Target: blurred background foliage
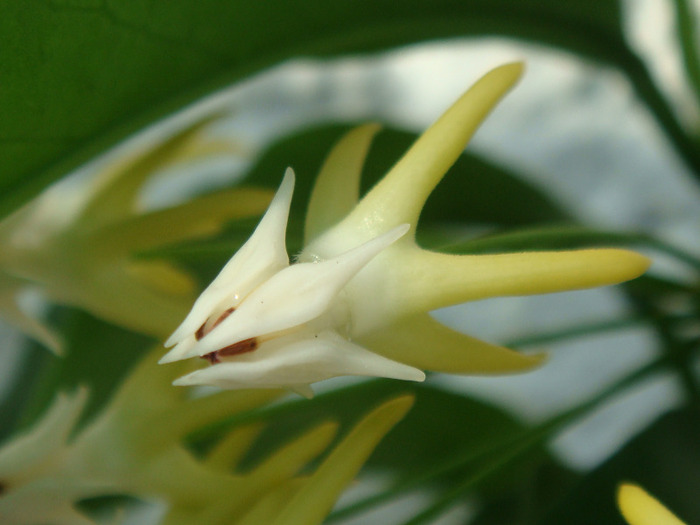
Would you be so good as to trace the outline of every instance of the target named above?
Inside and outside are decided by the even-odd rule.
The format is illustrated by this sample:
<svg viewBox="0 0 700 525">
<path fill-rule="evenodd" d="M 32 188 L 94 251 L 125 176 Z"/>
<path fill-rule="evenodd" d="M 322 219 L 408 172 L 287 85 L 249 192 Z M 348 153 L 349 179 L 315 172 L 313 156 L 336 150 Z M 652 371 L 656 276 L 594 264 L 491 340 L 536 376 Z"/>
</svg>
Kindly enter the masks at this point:
<svg viewBox="0 0 700 525">
<path fill-rule="evenodd" d="M 614 339 L 603 340 L 603 352 L 593 353 L 578 379 L 592 385 L 587 393 L 539 418 L 491 394 L 512 378 L 469 380 L 431 376 L 424 386 L 387 381 L 335 382 L 310 401 L 292 398 L 253 413 L 236 416 L 192 437 L 192 448 L 203 448 L 224 429 L 258 420 L 270 422 L 246 459 L 250 465 L 318 421 L 333 418 L 347 428 L 377 402 L 405 392 L 416 395 L 416 406 L 376 450 L 360 479 L 367 481 L 342 500 L 327 521 L 334 523 L 471 523 L 478 524 L 623 523 L 614 505 L 615 486 L 624 479 L 641 483 L 689 523 L 700 522 L 700 507 L 694 494 L 700 483 L 698 348 L 700 340 L 699 247 L 678 241 L 700 238 L 629 219 L 624 228 L 601 215 L 583 214 L 551 187 L 551 173 L 531 174 L 544 164 L 515 160 L 505 137 L 465 153 L 431 197 L 420 219 L 419 241 L 423 246 L 460 254 L 609 245 L 634 247 L 662 261 L 649 275 L 617 290 L 615 312 L 541 328 L 516 319 L 514 333 L 495 330 L 498 341 L 524 350 L 548 347 L 553 353 L 551 369 L 568 342 L 587 341 L 573 350 L 587 353 L 606 334 L 639 328 L 648 352 L 635 362 L 628 359 L 614 379 L 603 373 L 619 350 Z M 629 91 L 635 110 L 643 113 L 668 156 L 691 199 L 700 195 L 700 150 L 697 104 L 700 99 L 698 5 L 688 0 L 657 1 L 672 20 L 671 40 L 687 97 L 678 97 L 629 37 L 630 5 L 613 0 L 408 0 L 399 4 L 385 0 L 298 1 L 174 0 L 169 2 L 88 0 L 27 0 L 0 4 L 0 213 L 6 217 L 59 179 L 148 125 L 160 123 L 135 140 L 155 141 L 200 115 L 221 111 L 223 123 L 211 131 L 250 144 L 248 155 L 213 169 L 238 175 L 224 178 L 224 186 L 276 187 L 286 166 L 294 166 L 298 179 L 288 234 L 289 251 L 299 250 L 304 213 L 313 178 L 330 147 L 357 119 L 368 117 L 390 124 L 374 141 L 362 183 L 368 189 L 417 136 L 370 104 L 370 111 L 339 110 L 285 122 L 257 143 L 236 121 L 246 110 L 236 92 L 220 91 L 292 59 L 323 59 L 320 70 L 351 57 L 368 57 L 403 46 L 452 41 L 478 46 L 483 37 L 504 38 L 525 57 L 534 48 L 555 51 L 591 75 L 611 75 Z M 87 383 L 92 391 L 87 416 L 96 412 L 153 339 L 116 327 L 84 311 L 63 306 L 50 309 L 48 319 L 65 340 L 65 357 L 55 357 L 35 343 L 20 341 L 22 356 L 14 367 L 0 406 L 0 434 L 5 437 L 35 419 L 59 389 Z M 676 388 L 636 423 L 635 435 L 622 431 L 621 444 L 584 468 L 551 444 L 580 422 L 660 376 Z M 219 235 L 135 253 L 140 260 L 170 260 L 194 273 L 201 288 L 248 236 L 257 219 L 232 220 Z M 622 180 L 631 201 L 673 203 L 645 197 L 645 176 L 636 181 Z M 264 93 L 260 121 L 270 117 L 284 84 Z M 577 388 L 567 381 L 553 381 L 545 396 L 569 398 L 563 390 Z M 580 185 L 595 185 L 620 168 L 601 164 L 601 179 Z M 568 153 L 593 139 L 572 135 Z M 152 193 L 187 177 L 163 177 Z M 470 321 L 454 315 L 450 322 L 466 331 Z M 496 386 L 476 393 L 486 380 Z M 520 403 L 538 404 L 537 395 Z M 331 87 L 343 92 L 342 79 Z M 192 103 L 215 92 L 204 103 Z"/>
</svg>

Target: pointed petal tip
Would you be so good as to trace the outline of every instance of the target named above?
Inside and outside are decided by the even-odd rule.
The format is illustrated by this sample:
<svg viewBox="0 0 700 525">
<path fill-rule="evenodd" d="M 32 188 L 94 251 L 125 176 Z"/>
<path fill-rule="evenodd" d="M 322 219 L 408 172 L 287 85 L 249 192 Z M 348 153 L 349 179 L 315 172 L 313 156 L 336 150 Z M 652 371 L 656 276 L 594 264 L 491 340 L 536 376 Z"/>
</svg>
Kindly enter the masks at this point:
<svg viewBox="0 0 700 525">
<path fill-rule="evenodd" d="M 527 354 L 518 353 L 521 357 L 521 363 L 522 367 L 513 371 L 513 373 L 517 373 L 530 370 L 544 365 L 548 361 L 550 357 L 548 353 L 543 351 L 543 352 Z"/>
<path fill-rule="evenodd" d="M 415 371 L 412 376 L 412 377 L 406 379 L 408 380 L 416 382 L 424 382 L 426 378 L 426 376 L 424 372 L 418 369 L 414 369 Z"/>
<path fill-rule="evenodd" d="M 314 397 L 315 393 L 312 387 L 308 384 L 299 384 L 297 385 L 290 385 L 286 388 L 294 393 L 295 393 L 307 399 L 311 399 Z"/>
<path fill-rule="evenodd" d="M 358 126 L 352 129 L 349 133 L 366 133 L 372 136 L 380 131 L 383 127 L 381 123 L 377 122 L 368 122 Z"/>
<path fill-rule="evenodd" d="M 188 357 L 194 357 L 190 356 L 182 355 L 182 352 L 177 351 L 177 346 L 163 356 L 158 362 L 158 364 L 166 364 L 174 362 L 179 361 Z"/>
<path fill-rule="evenodd" d="M 201 385 L 201 382 L 197 381 L 196 377 L 197 376 L 193 377 L 195 373 L 191 373 L 176 379 L 172 383 L 173 386 L 194 386 Z"/>
<path fill-rule="evenodd" d="M 640 276 L 648 270 L 652 263 L 651 259 L 637 252 L 626 250 L 620 250 L 627 263 L 631 277 L 629 278 L 635 278 Z"/>
<path fill-rule="evenodd" d="M 44 341 L 47 347 L 55 356 L 60 357 L 65 357 L 65 352 L 64 345 L 62 341 L 58 339 L 54 340 L 50 340 Z"/>
<path fill-rule="evenodd" d="M 285 190 L 289 189 L 292 192 L 295 182 L 295 173 L 292 167 L 286 167 L 282 182 L 280 186 L 280 189 L 284 188 Z M 291 185 L 291 189 L 287 187 Z"/>
<path fill-rule="evenodd" d="M 637 252 L 630 250 L 614 248 L 603 248 L 589 251 L 598 259 L 598 266 L 604 270 L 607 284 L 615 284 L 631 280 L 639 277 L 647 271 L 652 263 L 651 259 Z"/>
<path fill-rule="evenodd" d="M 266 213 L 261 220 L 261 225 L 269 214 L 275 215 L 274 210 L 284 210 L 284 214 L 285 218 L 284 223 L 286 226 L 286 218 L 288 214 L 288 210 L 292 199 L 295 183 L 295 172 L 291 167 L 287 167 L 283 176 L 283 178 L 270 204 Z"/>
<path fill-rule="evenodd" d="M 163 345 L 165 348 L 169 348 L 173 346 L 178 343 L 181 338 L 180 329 L 179 327 L 176 331 L 174 331 L 164 343 Z"/>
<path fill-rule="evenodd" d="M 387 246 L 387 247 L 402 237 L 411 229 L 411 225 L 408 223 L 404 223 L 395 227 L 383 234 L 376 238 L 376 240 L 381 239 L 383 241 L 376 241 L 380 244 Z"/>
<path fill-rule="evenodd" d="M 541 352 L 524 354 L 516 350 L 510 350 L 512 355 L 511 359 L 501 367 L 490 370 L 486 370 L 479 372 L 475 372 L 475 375 L 483 375 L 487 376 L 498 375 L 511 375 L 525 373 L 529 372 L 546 364 L 550 360 L 550 355 L 546 352 Z"/>
<path fill-rule="evenodd" d="M 404 418 L 407 413 L 411 410 L 415 403 L 415 396 L 412 394 L 407 394 L 405 395 L 401 395 L 383 403 L 374 410 L 372 414 L 381 414 L 385 415 L 383 419 L 391 425 L 395 424 L 399 421 Z"/>
<path fill-rule="evenodd" d="M 491 71 L 510 75 L 518 79 L 524 74 L 526 67 L 524 60 L 517 60 L 515 61 L 509 62 L 496 67 Z"/>
<path fill-rule="evenodd" d="M 386 403 L 386 405 L 392 407 L 398 411 L 402 411 L 406 412 L 412 408 L 415 403 L 415 394 L 405 394 L 407 395 L 402 395 L 395 398 Z"/>
</svg>

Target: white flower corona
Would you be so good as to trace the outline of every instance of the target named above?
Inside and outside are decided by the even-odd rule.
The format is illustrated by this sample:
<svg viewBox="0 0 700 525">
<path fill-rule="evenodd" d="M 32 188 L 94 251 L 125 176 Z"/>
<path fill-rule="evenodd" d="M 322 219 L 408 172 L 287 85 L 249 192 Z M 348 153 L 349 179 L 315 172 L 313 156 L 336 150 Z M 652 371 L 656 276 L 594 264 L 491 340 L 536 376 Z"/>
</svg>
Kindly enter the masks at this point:
<svg viewBox="0 0 700 525">
<path fill-rule="evenodd" d="M 176 385 L 208 384 L 226 388 L 265 388 L 284 387 L 309 396 L 311 383 L 341 375 L 362 375 L 421 381 L 426 377 L 422 371 L 376 354 L 350 341 L 351 308 L 343 292 L 344 287 L 378 254 L 409 231 L 409 224 L 402 224 L 336 257 L 290 265 L 285 244 L 285 233 L 294 184 L 294 173 L 289 169 L 267 212 L 251 237 L 232 258 L 197 300 L 188 316 L 167 341 L 166 346 L 175 346 L 160 362 L 165 363 L 198 356 L 207 359 L 213 366 L 193 372 L 175 381 Z"/>
</svg>

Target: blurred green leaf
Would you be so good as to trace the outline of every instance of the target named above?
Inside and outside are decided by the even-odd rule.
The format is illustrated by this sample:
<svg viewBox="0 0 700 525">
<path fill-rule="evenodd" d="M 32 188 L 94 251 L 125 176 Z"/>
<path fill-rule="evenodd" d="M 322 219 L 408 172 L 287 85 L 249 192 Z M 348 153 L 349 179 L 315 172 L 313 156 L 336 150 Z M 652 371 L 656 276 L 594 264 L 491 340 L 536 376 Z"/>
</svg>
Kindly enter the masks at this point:
<svg viewBox="0 0 700 525">
<path fill-rule="evenodd" d="M 625 480 L 642 486 L 661 501 L 687 523 L 700 523 L 700 507 L 697 496 L 697 490 L 700 485 L 700 449 L 697 445 L 700 441 L 700 412 L 694 409 L 683 409 L 666 414 L 637 436 L 606 462 L 587 476 L 582 481 L 548 518 L 542 521 L 542 525 L 568 524 L 575 525 L 603 524 L 620 525 L 624 523 L 615 503 L 617 485 Z"/>
<path fill-rule="evenodd" d="M 323 57 L 380 50 L 424 40 L 493 34 L 512 36 L 557 46 L 606 64 L 614 64 L 626 73 L 691 165 L 700 157 L 653 84 L 645 68 L 627 46 L 622 35 L 620 8 L 618 0 L 437 0 L 433 1 L 409 0 L 398 4 L 388 0 L 340 0 L 332 3 L 314 0 L 253 2 L 241 0 L 195 0 L 108 2 L 97 0 L 30 0 L 0 3 L 0 77 L 4 80 L 0 97 L 0 156 L 4 160 L 0 181 L 0 215 L 9 212 L 56 179 L 134 131 L 204 95 L 290 57 L 307 55 Z"/>
<path fill-rule="evenodd" d="M 676 21 L 676 30 L 675 32 L 681 52 L 687 78 L 692 87 L 697 101 L 700 102 L 700 50 L 698 46 L 698 23 L 697 10 L 693 8 L 693 3 L 688 0 L 674 0 L 670 3 L 674 6 Z"/>
<path fill-rule="evenodd" d="M 322 421 L 331 419 L 339 422 L 343 428 L 349 428 L 370 408 L 383 400 L 405 394 L 415 394 L 416 404 L 406 417 L 378 447 L 368 462 L 371 466 L 400 472 L 405 476 L 417 475 L 440 464 L 449 463 L 466 450 L 483 447 L 491 442 L 494 436 L 511 435 L 523 427 L 511 417 L 490 405 L 429 386 L 395 381 L 371 380 L 357 385 L 317 396 L 311 400 L 301 400 L 288 403 L 280 410 L 275 410 L 268 426 L 252 449 L 248 462 L 252 463 L 277 448 L 286 436 L 293 435 Z"/>
<path fill-rule="evenodd" d="M 7 390 L 0 400 L 0 442 L 8 438 L 22 420 L 24 408 L 29 404 L 34 391 L 39 383 L 45 363 L 50 359 L 55 359 L 54 355 L 50 353 L 40 344 L 27 339 L 22 344 L 24 354 L 8 382 Z"/>
<path fill-rule="evenodd" d="M 510 485 L 501 490 L 495 490 L 485 494 L 479 504 L 479 509 L 469 525 L 494 525 L 515 524 L 522 525 L 535 523 L 550 511 L 552 506 L 574 485 L 579 476 L 572 471 L 558 464 L 555 460 L 548 458 L 536 462 L 531 458 L 532 467 L 528 469 L 522 469 L 517 478 L 508 480 Z"/>
</svg>

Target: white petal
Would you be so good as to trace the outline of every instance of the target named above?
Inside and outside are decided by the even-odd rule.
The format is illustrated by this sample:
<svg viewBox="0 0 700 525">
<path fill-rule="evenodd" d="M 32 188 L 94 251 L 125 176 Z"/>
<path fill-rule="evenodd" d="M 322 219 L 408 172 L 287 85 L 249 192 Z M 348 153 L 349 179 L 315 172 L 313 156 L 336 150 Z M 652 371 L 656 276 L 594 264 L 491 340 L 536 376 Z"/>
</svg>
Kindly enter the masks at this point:
<svg viewBox="0 0 700 525">
<path fill-rule="evenodd" d="M 262 346 L 258 350 L 237 356 L 234 361 L 223 362 L 191 373 L 176 380 L 173 385 L 209 385 L 227 389 L 254 388 L 277 388 L 281 387 L 298 390 L 300 386 L 342 375 L 354 375 L 392 378 L 415 381 L 423 381 L 425 377 L 423 372 L 415 368 L 384 358 L 346 340 L 334 332 L 327 331 L 309 338 L 293 340 L 288 337 L 270 342 L 268 347 Z"/>
<path fill-rule="evenodd" d="M 183 340 L 187 335 L 192 334 L 213 315 L 218 315 L 228 308 L 234 307 L 263 282 L 289 264 L 285 241 L 286 229 L 294 184 L 294 172 L 288 168 L 283 180 L 267 211 L 249 240 L 231 258 L 211 284 L 204 291 L 197 300 L 186 318 L 165 343 L 167 348 Z"/>
<path fill-rule="evenodd" d="M 312 320 L 328 310 L 340 290 L 374 257 L 408 231 L 409 225 L 401 225 L 374 239 L 333 259 L 312 263 L 301 263 L 293 265 L 276 274 L 258 288 L 229 316 L 194 346 L 182 351 L 176 347 L 178 354 L 184 357 L 202 356 L 239 341 L 295 327 Z"/>
<path fill-rule="evenodd" d="M 194 334 L 190 334 L 178 342 L 174 348 L 173 348 L 158 361 L 158 364 L 164 364 L 182 360 L 197 354 L 195 348 L 197 344 L 197 341 Z"/>
</svg>

